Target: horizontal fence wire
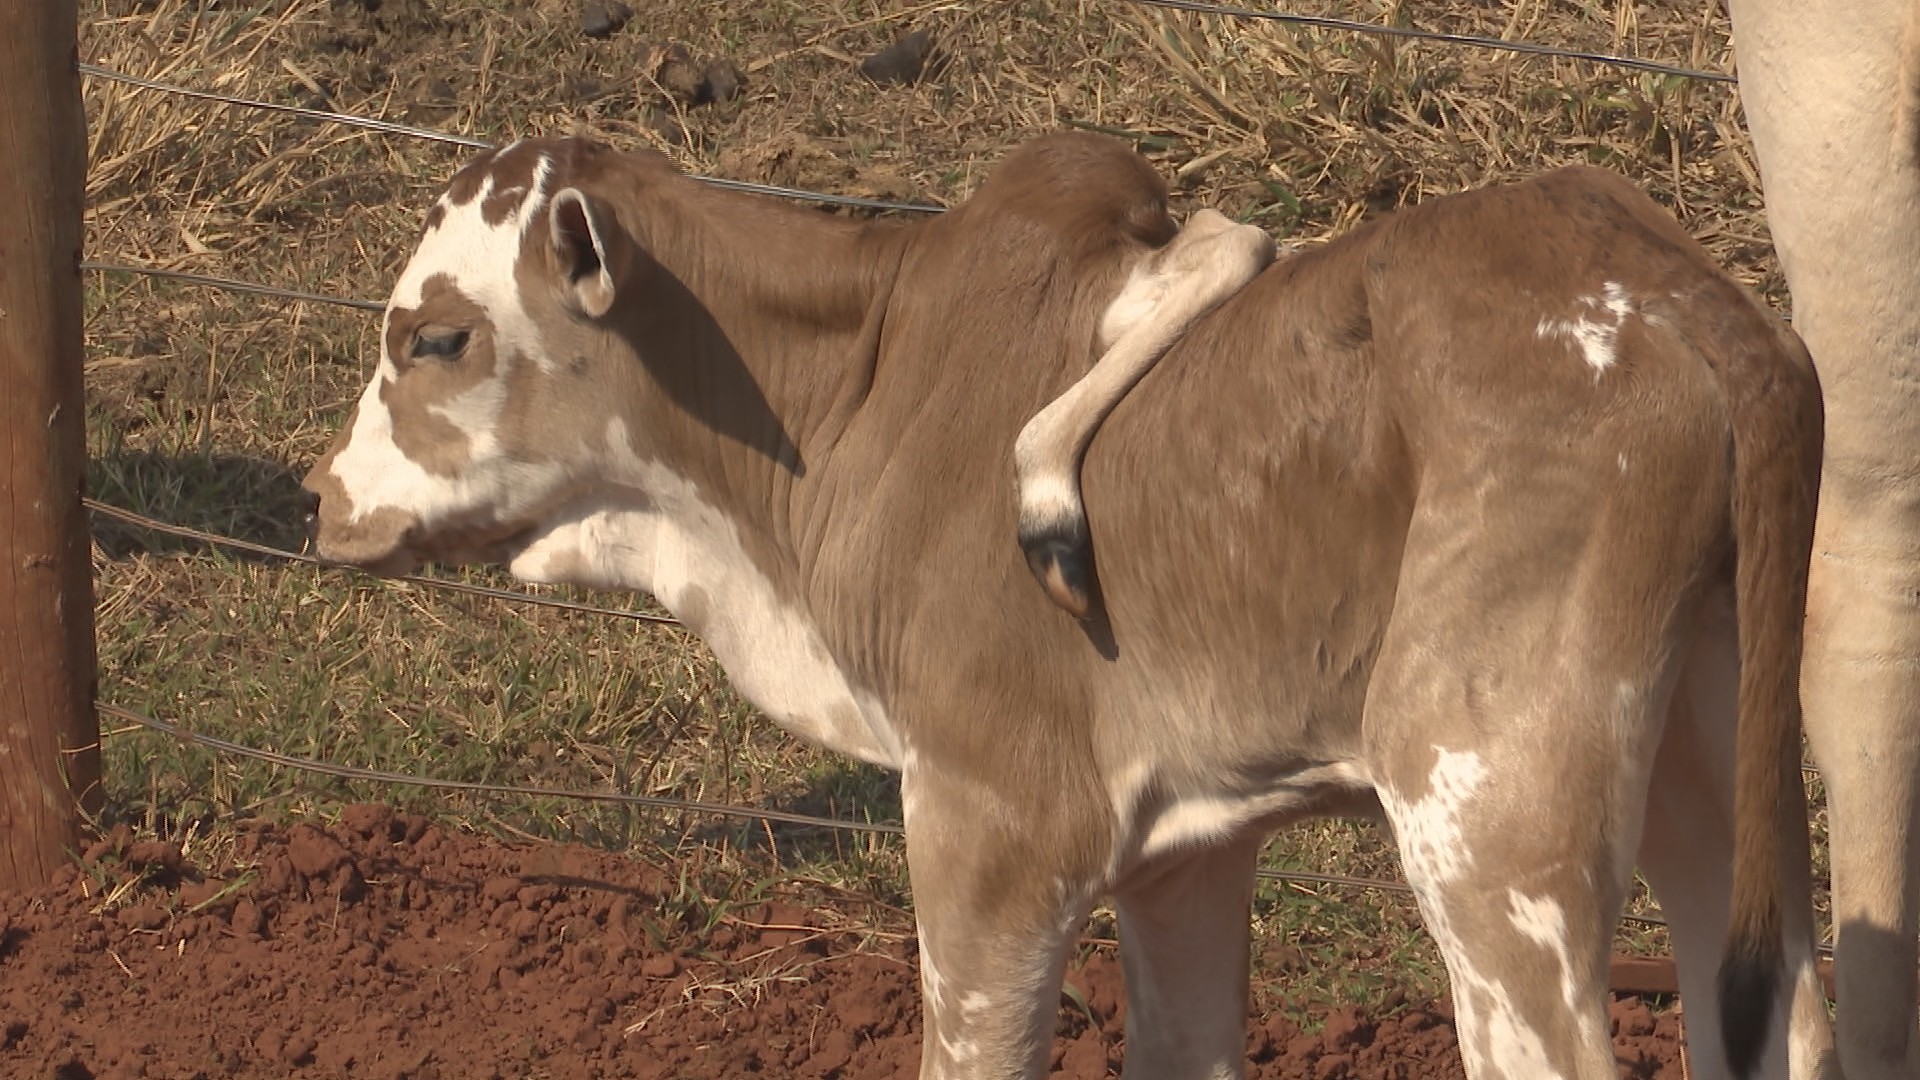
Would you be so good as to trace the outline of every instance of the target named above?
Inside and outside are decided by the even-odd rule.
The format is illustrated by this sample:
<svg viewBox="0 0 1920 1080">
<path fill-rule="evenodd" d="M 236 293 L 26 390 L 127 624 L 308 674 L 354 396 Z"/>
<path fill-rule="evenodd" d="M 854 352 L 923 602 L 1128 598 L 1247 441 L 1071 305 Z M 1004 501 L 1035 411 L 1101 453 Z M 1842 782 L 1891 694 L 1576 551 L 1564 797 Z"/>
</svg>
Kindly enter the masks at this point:
<svg viewBox="0 0 1920 1080">
<path fill-rule="evenodd" d="M 1256 9 L 1191 0 L 1122 0 L 1133 5 L 1247 20 L 1258 20 L 1359 34 L 1512 52 L 1519 54 L 1576 60 L 1672 76 L 1723 83 L 1735 82 L 1735 76 L 1628 56 L 1562 48 L 1539 43 L 1426 30 L 1329 17 Z M 241 97 L 127 74 L 83 61 L 78 69 L 86 75 L 149 90 L 469 148 L 488 149 L 494 145 L 484 140 L 388 120 Z M 143 275 L 221 289 L 377 312 L 385 309 L 381 302 L 286 289 L 252 282 L 156 268 L 87 261 L 82 270 Z M 725 189 L 824 204 L 894 212 L 939 213 L 947 208 L 938 205 L 871 199 L 696 174 L 695 179 Z"/>
<path fill-rule="evenodd" d="M 299 301 L 321 303 L 383 314 L 386 305 L 380 302 L 288 289 L 247 281 L 159 268 L 90 261 L 83 261 L 78 268 L 83 271 L 140 275 L 231 291 Z"/>
<path fill-rule="evenodd" d="M 464 793 L 545 798 L 635 806 L 650 809 L 773 822 L 846 832 L 904 836 L 904 825 L 891 821 L 869 822 L 670 797 L 441 779 L 335 764 L 264 749 L 197 732 L 115 704 L 97 701 L 96 709 L 102 714 L 173 738 L 184 745 L 199 747 L 284 768 L 342 779 Z M 1402 881 L 1314 872 L 1256 868 L 1257 879 L 1283 883 L 1412 894 L 1414 889 Z M 1624 914 L 1623 920 L 1651 926 L 1667 925 L 1660 916 Z"/>
<path fill-rule="evenodd" d="M 1265 21 L 1359 34 L 1469 47 L 1527 55 L 1574 60 L 1684 78 L 1732 84 L 1738 80 L 1732 74 L 1691 68 L 1629 56 L 1563 48 L 1539 43 L 1356 21 L 1346 19 L 1264 10 L 1192 0 L 1124 0 L 1135 5 L 1239 19 Z"/>
<path fill-rule="evenodd" d="M 900 824 L 889 822 L 860 822 L 770 809 L 619 792 L 601 792 L 432 778 L 335 764 L 258 748 L 208 735 L 110 703 L 97 702 L 98 712 L 173 737 L 184 745 L 205 747 L 223 753 L 291 769 L 344 779 L 437 790 L 496 795 L 510 795 L 606 803 L 816 827 L 844 831 L 900 835 L 905 831 Z"/>
<path fill-rule="evenodd" d="M 283 561 L 332 569 L 359 571 L 350 565 L 329 561 L 316 556 L 166 522 L 90 498 L 82 498 L 82 504 L 92 513 L 144 530 Z M 393 580 L 437 590 L 578 613 L 617 618 L 658 625 L 679 627 L 685 625 L 676 618 L 631 610 L 606 607 L 535 594 L 422 575 L 399 575 L 383 580 Z"/>
<path fill-rule="evenodd" d="M 481 140 L 385 120 L 235 96 L 129 75 L 89 63 L 82 63 L 78 66 L 83 74 L 148 90 L 169 93 L 207 101 L 281 113 L 302 118 L 480 149 L 492 149 L 494 144 Z M 944 207 L 928 204 L 914 204 L 826 193 L 694 174 L 693 178 L 717 187 L 796 200 L 873 210 L 927 213 L 940 212 Z"/>
<path fill-rule="evenodd" d="M 279 560 L 326 568 L 361 572 L 350 565 L 331 562 L 306 553 L 297 552 L 166 522 L 90 498 L 82 498 L 83 505 L 94 513 L 142 529 L 214 546 L 229 548 Z M 684 627 L 684 623 L 674 617 L 594 605 L 534 594 L 421 575 L 405 575 L 388 579 L 436 589 L 509 602 L 548 607 L 579 613 L 633 620 L 662 625 Z M 1821 774 L 1815 764 L 1803 761 L 1800 766 L 1803 777 L 1817 780 Z"/>
</svg>

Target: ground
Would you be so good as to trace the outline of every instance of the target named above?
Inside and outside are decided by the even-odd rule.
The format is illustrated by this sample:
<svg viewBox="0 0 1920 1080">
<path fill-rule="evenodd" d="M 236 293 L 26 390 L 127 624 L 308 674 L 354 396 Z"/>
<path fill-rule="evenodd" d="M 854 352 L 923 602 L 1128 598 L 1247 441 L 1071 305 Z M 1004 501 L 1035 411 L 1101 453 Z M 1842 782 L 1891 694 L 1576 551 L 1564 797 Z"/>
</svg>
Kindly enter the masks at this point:
<svg viewBox="0 0 1920 1080">
<path fill-rule="evenodd" d="M 94 516 L 97 638 L 106 776 L 97 843 L 52 889 L 0 897 L 0 1076 L 48 1077 L 575 1076 L 910 1075 L 917 1044 L 910 892 L 897 839 L 522 793 L 437 792 L 240 758 L 144 728 L 140 716 L 293 757 L 445 780 L 685 798 L 875 822 L 900 819 L 895 780 L 797 744 L 740 701 L 698 641 L 674 625 L 540 609 L 245 555 Z M 1125 138 L 1169 178 L 1179 214 L 1207 205 L 1307 246 L 1419 199 L 1580 161 L 1621 170 L 1655 197 L 1741 279 L 1782 304 L 1737 99 L 1726 83 L 1101 1 L 652 0 L 636 14 L 606 0 L 82 0 L 81 59 L 124 74 L 279 104 L 375 116 L 491 142 L 567 131 L 661 151 L 690 172 L 846 194 L 952 206 L 1022 137 L 1067 126 Z M 282 549 L 303 543 L 298 481 L 342 419 L 376 357 L 378 318 L 369 312 L 107 271 L 87 276 L 88 494 L 108 505 Z M 435 194 L 472 149 L 177 96 L 89 75 L 88 260 L 225 277 L 363 300 L 384 297 Z M 1443 968 L 1405 893 L 1298 878 L 1262 881 L 1255 899 L 1250 1063 L 1256 1076 L 1453 1076 Z M 1667 0 L 1296 0 L 1290 10 L 1628 54 L 1723 72 L 1731 69 L 1721 5 Z M 1098 1077 L 1118 1054 L 1119 1002 L 1111 910 L 1097 910 L 1061 1010 L 1063 1074 Z M 1399 874 L 1389 839 L 1367 823 L 1327 822 L 1278 836 L 1262 860 L 1268 870 L 1392 879 Z M 1630 1064 L 1649 1045 L 1671 1061 L 1673 1018 L 1632 1000 L 1618 1005 Z M 1624 926 L 1619 952 L 1660 954 L 1661 930 Z M 605 606 L 644 609 L 645 597 L 557 591 Z"/>
<path fill-rule="evenodd" d="M 0 896 L 0 1074 L 36 1080 L 243 1080 L 296 1077 L 396 1080 L 524 1080 L 595 1077 L 610 1080 L 696 1080 L 762 1075 L 877 1080 L 913 1075 L 920 1042 L 914 939 L 901 913 L 803 888 L 730 912 L 676 902 L 676 871 L 580 845 L 501 845 L 381 804 L 349 804 L 333 825 L 248 823 L 217 866 L 199 866 L 175 844 L 135 840 L 127 829 L 98 841 L 47 890 Z M 1251 1020 L 1247 1059 L 1253 1080 L 1435 1080 L 1462 1076 L 1446 1008 L 1392 999 Z M 1110 943 L 1087 942 L 1070 969 L 1052 1059 L 1052 1076 L 1099 1080 L 1118 1068 L 1125 1010 L 1118 963 Z M 1623 1078 L 1679 1078 L 1675 1018 L 1633 998 L 1618 998 L 1612 1011 Z"/>
</svg>

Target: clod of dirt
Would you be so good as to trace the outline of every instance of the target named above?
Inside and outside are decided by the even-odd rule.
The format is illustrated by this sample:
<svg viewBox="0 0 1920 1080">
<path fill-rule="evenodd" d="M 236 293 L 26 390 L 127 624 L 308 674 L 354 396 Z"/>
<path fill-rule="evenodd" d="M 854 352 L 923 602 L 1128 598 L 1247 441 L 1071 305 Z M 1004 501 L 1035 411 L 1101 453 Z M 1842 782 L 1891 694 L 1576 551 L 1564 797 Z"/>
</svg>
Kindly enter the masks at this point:
<svg viewBox="0 0 1920 1080">
<path fill-rule="evenodd" d="M 330 882 L 330 892 L 346 903 L 355 903 L 366 894 L 366 884 L 358 869 L 351 861 L 347 861 L 334 869 Z"/>
<path fill-rule="evenodd" d="M 340 814 L 340 823 L 363 838 L 385 837 L 394 818 L 393 808 L 384 804 L 350 804 L 342 808 Z"/>
<path fill-rule="evenodd" d="M 643 69 L 652 81 L 674 98 L 690 103 L 696 101 L 702 82 L 702 72 L 686 49 L 677 42 L 656 46 L 651 50 Z"/>
<path fill-rule="evenodd" d="M 1322 1040 L 1326 1050 L 1331 1053 L 1366 1047 L 1372 1043 L 1376 1031 L 1373 1022 L 1365 1017 L 1356 1006 L 1342 1006 L 1333 1012 L 1322 1031 Z"/>
<path fill-rule="evenodd" d="M 294 869 L 306 879 L 330 879 L 337 868 L 350 861 L 349 854 L 339 841 L 312 825 L 302 824 L 294 827 L 288 835 L 287 854 Z"/>
<path fill-rule="evenodd" d="M 609 37 L 623 28 L 632 17 L 632 9 L 621 0 L 587 0 L 580 13 L 580 31 L 587 37 L 601 39 Z"/>
<path fill-rule="evenodd" d="M 183 853 L 177 845 L 157 840 L 138 842 L 127 848 L 124 858 L 127 865 L 134 869 L 171 874 L 178 874 L 184 863 Z"/>
<path fill-rule="evenodd" d="M 1622 1077 L 1635 1080 L 1665 1076 L 1671 1060 L 1671 1046 L 1680 1039 L 1680 1018 L 1677 1011 L 1656 1015 L 1642 998 L 1617 997 L 1610 1003 L 1609 1014 L 1617 1060 L 1622 1064 Z"/>
<path fill-rule="evenodd" d="M 744 72 L 730 60 L 721 60 L 708 65 L 697 88 L 694 100 L 695 104 L 722 103 L 738 97 L 743 90 L 746 79 Z"/>
<path fill-rule="evenodd" d="M 932 37 L 927 30 L 915 30 L 902 35 L 894 43 L 863 60 L 860 65 L 861 73 L 877 84 L 912 84 L 922 76 L 932 49 Z"/>
<path fill-rule="evenodd" d="M 284 1044 L 277 1055 L 279 1061 L 289 1066 L 300 1067 L 310 1064 L 318 1047 L 318 1040 L 310 1035 L 300 1035 Z"/>
<path fill-rule="evenodd" d="M 87 847 L 83 854 L 82 861 L 91 864 L 98 863 L 108 858 L 121 858 L 134 843 L 131 828 L 124 824 L 117 824 L 107 834 Z"/>
<path fill-rule="evenodd" d="M 117 917 L 121 925 L 131 930 L 152 931 L 165 926 L 169 918 L 167 911 L 159 906 L 142 904 L 130 906 L 120 910 Z"/>
<path fill-rule="evenodd" d="M 244 940 L 257 940 L 264 935 L 266 924 L 266 915 L 252 899 L 243 898 L 236 903 L 229 920 L 229 924 L 234 934 Z"/>
</svg>

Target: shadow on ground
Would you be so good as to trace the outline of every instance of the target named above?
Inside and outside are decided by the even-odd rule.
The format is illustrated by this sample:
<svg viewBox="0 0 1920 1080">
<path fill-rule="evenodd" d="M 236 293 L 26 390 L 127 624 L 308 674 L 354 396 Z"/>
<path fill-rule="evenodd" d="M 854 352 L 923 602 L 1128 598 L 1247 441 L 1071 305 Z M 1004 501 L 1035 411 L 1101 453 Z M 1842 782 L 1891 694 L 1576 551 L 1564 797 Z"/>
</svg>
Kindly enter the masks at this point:
<svg viewBox="0 0 1920 1080">
<path fill-rule="evenodd" d="M 142 451 L 128 451 L 90 459 L 87 476 L 87 493 L 100 502 L 180 526 L 292 551 L 301 551 L 306 543 L 306 499 L 300 487 L 301 473 L 282 462 L 247 456 L 216 453 L 174 456 Z M 122 559 L 137 554 L 205 550 L 206 542 L 175 537 L 95 513 L 92 519 L 92 534 L 100 550 L 109 558 Z M 264 557 L 226 548 L 232 558 L 254 561 Z"/>
</svg>

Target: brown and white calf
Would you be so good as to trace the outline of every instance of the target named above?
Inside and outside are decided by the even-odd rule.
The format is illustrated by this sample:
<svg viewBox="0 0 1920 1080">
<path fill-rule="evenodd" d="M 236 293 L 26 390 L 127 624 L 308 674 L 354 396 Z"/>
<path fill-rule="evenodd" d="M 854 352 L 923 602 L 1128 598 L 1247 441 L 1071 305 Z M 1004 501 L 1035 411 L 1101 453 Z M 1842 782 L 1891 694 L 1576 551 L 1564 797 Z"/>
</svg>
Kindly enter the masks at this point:
<svg viewBox="0 0 1920 1080">
<path fill-rule="evenodd" d="M 1260 247 L 1220 221 L 1179 233 L 1152 168 L 1113 141 L 1079 134 L 1042 137 L 1011 154 L 964 207 L 925 222 L 862 223 L 700 186 L 652 154 L 620 154 L 580 141 L 525 141 L 473 161 L 435 207 L 388 308 L 379 368 L 335 446 L 311 471 L 323 555 L 393 572 L 427 560 L 505 562 L 519 578 L 647 589 L 705 638 L 742 693 L 793 732 L 900 772 L 920 933 L 927 1078 L 1039 1076 L 1045 1069 L 1065 957 L 1096 898 L 1115 897 L 1128 982 L 1127 1077 L 1238 1077 L 1244 1065 L 1249 901 L 1256 853 L 1271 829 L 1316 813 L 1383 813 L 1452 977 L 1466 1066 L 1475 1078 L 1613 1078 L 1605 983 L 1611 930 L 1638 864 L 1673 920 L 1698 1076 L 1817 1074 L 1829 1039 L 1813 963 L 1795 673 L 1821 434 L 1819 389 L 1796 339 L 1716 268 L 1661 210 L 1618 177 L 1585 168 L 1431 202 L 1265 268 Z M 1079 465 L 1100 593 L 1084 621 L 1064 616 L 1031 580 L 1017 537 L 1016 438 L 1103 356 L 1144 373 L 1100 425 Z M 1078 408 L 1027 450 L 1071 457 L 1090 411 Z"/>
</svg>

